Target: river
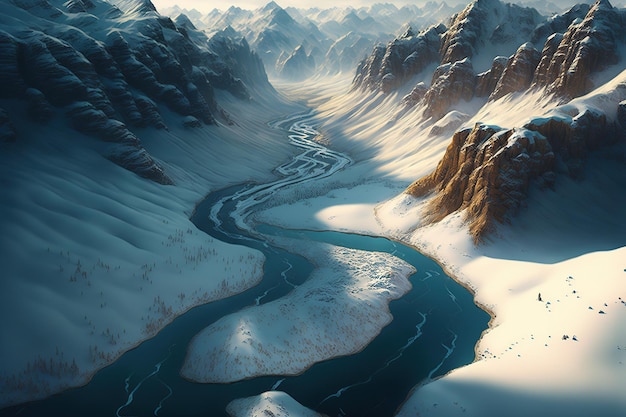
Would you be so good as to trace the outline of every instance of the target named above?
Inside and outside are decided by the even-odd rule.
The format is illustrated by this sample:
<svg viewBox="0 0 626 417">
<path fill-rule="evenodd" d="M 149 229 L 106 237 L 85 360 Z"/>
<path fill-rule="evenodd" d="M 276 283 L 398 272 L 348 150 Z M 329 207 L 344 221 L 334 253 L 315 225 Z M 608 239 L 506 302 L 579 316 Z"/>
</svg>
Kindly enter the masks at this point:
<svg viewBox="0 0 626 417">
<path fill-rule="evenodd" d="M 225 416 L 226 404 L 235 399 L 255 395 L 273 389 L 284 391 L 306 406 L 330 416 L 391 417 L 414 386 L 473 361 L 475 343 L 488 324 L 489 316 L 475 305 L 471 294 L 444 273 L 437 263 L 412 248 L 384 238 L 343 233 L 288 230 L 268 225 L 256 225 L 248 220 L 256 208 L 280 189 L 331 176 L 352 163 L 352 159 L 311 140 L 318 134 L 312 125 L 312 114 L 299 114 L 269 124 L 273 127 L 286 130 L 292 144 L 303 150 L 293 160 L 277 168 L 278 180 L 265 184 L 240 184 L 212 193 L 198 205 L 191 220 L 200 229 L 218 239 L 255 248 L 265 254 L 264 277 L 260 284 L 238 295 L 194 308 L 176 319 L 155 336 L 123 355 L 109 366 L 99 371 L 87 385 L 58 394 L 47 399 L 0 410 L 0 416 L 40 416 L 44 415 L 121 417 L 126 416 Z M 185 357 L 187 346 L 195 334 L 220 318 L 251 305 L 269 302 L 285 295 L 308 278 L 314 266 L 305 258 L 270 244 L 264 236 L 270 235 L 318 241 L 362 250 L 388 252 L 415 266 L 417 272 L 411 276 L 412 290 L 400 299 L 392 302 L 389 306 L 394 319 L 364 350 L 356 354 L 328 360 L 314 365 L 301 375 L 289 377 L 277 376 L 261 377 L 230 384 L 196 384 L 181 378 L 179 372 Z"/>
</svg>

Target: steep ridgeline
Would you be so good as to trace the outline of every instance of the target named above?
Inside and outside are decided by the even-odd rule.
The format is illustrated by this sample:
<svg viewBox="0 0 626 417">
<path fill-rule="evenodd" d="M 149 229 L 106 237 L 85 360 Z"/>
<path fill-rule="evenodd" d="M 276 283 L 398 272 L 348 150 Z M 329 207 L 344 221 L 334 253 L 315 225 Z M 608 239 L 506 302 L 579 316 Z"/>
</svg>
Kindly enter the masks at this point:
<svg viewBox="0 0 626 417">
<path fill-rule="evenodd" d="M 353 86 L 367 89 L 389 91 L 402 86 L 430 66 L 452 64 L 467 58 L 481 62 L 489 62 L 493 56 L 492 51 L 497 50 L 507 55 L 530 37 L 533 30 L 543 20 L 536 10 L 511 4 L 504 4 L 497 0 L 478 0 L 471 3 L 459 13 L 453 16 L 448 25 L 433 26 L 418 34 L 410 30 L 400 37 L 385 46 L 381 45 L 377 46 L 371 55 L 363 61 L 357 70 Z M 445 71 L 438 70 L 438 75 L 443 75 Z"/>
<path fill-rule="evenodd" d="M 403 35 L 389 43 L 386 47 L 380 44 L 375 47 L 371 55 L 359 64 L 353 83 L 354 87 L 361 87 L 388 92 L 406 83 L 412 76 L 421 72 L 432 63 L 439 61 L 439 51 L 441 43 L 441 36 L 447 31 L 443 24 L 431 27 L 425 31 L 416 35 L 410 27 Z"/>
<path fill-rule="evenodd" d="M 387 92 L 403 87 L 417 77 L 422 84 L 417 84 L 405 99 L 409 107 L 422 105 L 425 118 L 439 119 L 459 102 L 478 98 L 489 101 L 495 101 L 511 93 L 524 91 L 530 88 L 545 88 L 548 93 L 570 99 L 590 91 L 593 86 L 590 75 L 618 62 L 617 50 L 624 37 L 623 14 L 614 9 L 607 1 L 601 1 L 591 6 L 582 4 L 574 6 L 567 12 L 544 19 L 533 9 L 502 3 L 498 0 L 476 0 L 451 19 L 448 28 L 443 25 L 434 26 L 418 34 L 409 31 L 385 46 L 379 44 L 358 67 L 353 84 L 354 88 Z M 425 71 L 439 65 L 430 78 Z"/>
<path fill-rule="evenodd" d="M 216 123 L 216 116 L 229 120 L 215 100 L 214 88 L 224 89 L 241 98 L 249 99 L 249 86 L 270 87 L 258 57 L 252 53 L 244 40 L 230 38 L 227 33 L 219 33 L 209 40 L 188 21 L 175 22 L 159 15 L 149 0 L 8 0 L 0 4 L 0 82 L 0 106 L 14 109 L 25 108 L 25 116 L 37 123 L 49 123 L 57 115 L 64 115 L 75 129 L 109 143 L 106 157 L 139 175 L 163 184 L 172 184 L 171 180 L 146 151 L 131 128 L 167 129 L 160 106 L 165 106 L 179 116 L 180 123 L 189 127 Z M 10 112 L 0 111 L 0 130 L 3 140 L 20 140 L 9 118 Z"/>
<path fill-rule="evenodd" d="M 540 62 L 534 74 L 533 85 L 539 87 L 547 87 L 548 91 L 569 98 L 577 97 L 591 90 L 594 87 L 589 75 L 619 62 L 618 50 L 624 46 L 626 38 L 626 12 L 612 7 L 608 0 L 599 0 L 589 10 L 582 22 L 574 21 L 563 35 L 556 33 L 550 36 L 544 46 Z"/>
<path fill-rule="evenodd" d="M 455 133 L 443 157 L 435 171 L 413 183 L 406 192 L 417 197 L 431 195 L 426 221 L 436 222 L 457 211 L 464 210 L 471 233 L 477 243 L 495 229 L 498 223 L 506 222 L 524 202 L 530 186 L 553 187 L 559 175 L 565 175 L 575 179 L 584 174 L 584 164 L 590 153 L 605 146 L 623 146 L 626 140 L 626 71 L 595 92 L 582 98 L 571 100 L 594 89 L 591 75 L 620 61 L 618 51 L 626 45 L 626 10 L 613 8 L 606 0 L 600 0 L 590 7 L 577 6 L 565 14 L 550 19 L 555 28 L 563 28 L 563 15 L 570 19 L 586 9 L 585 18 L 574 18 L 564 34 L 555 33 L 548 36 L 541 54 L 529 43 L 525 43 L 509 58 L 497 57 L 488 73 L 474 75 L 467 59 L 440 67 L 433 77 L 433 84 L 429 89 L 423 85 L 414 89 L 412 101 L 423 104 L 425 116 L 439 117 L 447 111 L 447 106 L 454 100 L 471 98 L 472 85 L 476 85 L 474 95 L 488 96 L 491 102 L 512 93 L 532 88 L 543 88 L 546 94 L 555 96 L 561 104 L 542 117 L 530 118 L 521 127 L 507 128 L 480 123 Z M 448 79 L 447 88 L 441 86 L 443 77 Z M 544 36 L 546 24 L 539 26 Z"/>
<path fill-rule="evenodd" d="M 185 14 L 199 28 L 211 33 L 230 26 L 249 40 L 252 49 L 260 55 L 270 75 L 277 77 L 298 80 L 316 74 L 334 74 L 342 72 L 352 72 L 356 66 L 369 52 L 375 44 L 393 39 L 395 33 L 402 33 L 405 26 L 426 27 L 447 18 L 454 12 L 459 10 L 457 5 L 454 9 L 443 2 L 439 4 L 430 2 L 422 6 L 408 5 L 399 8 L 390 3 L 379 3 L 358 8 L 350 7 L 332 7 L 327 9 L 318 7 L 300 8 L 290 7 L 283 9 L 273 0 L 256 10 L 246 10 L 233 6 L 223 12 L 216 9 L 205 15 L 194 9 L 188 10 L 177 6 L 162 9 L 163 13 L 173 17 Z"/>
<path fill-rule="evenodd" d="M 222 13 L 215 10 L 207 16 L 193 10 L 185 10 L 178 7 L 164 9 L 164 13 L 170 15 L 177 21 L 181 18 L 191 20 L 195 26 L 210 33 L 229 31 L 233 34 L 237 33 L 249 41 L 252 50 L 257 51 L 269 73 L 273 75 L 293 79 L 302 79 L 312 74 L 315 67 L 314 62 L 323 60 L 324 54 L 332 42 L 315 25 L 310 22 L 296 20 L 284 9 L 272 1 L 264 6 L 253 11 L 244 9 L 234 6 Z"/>
</svg>

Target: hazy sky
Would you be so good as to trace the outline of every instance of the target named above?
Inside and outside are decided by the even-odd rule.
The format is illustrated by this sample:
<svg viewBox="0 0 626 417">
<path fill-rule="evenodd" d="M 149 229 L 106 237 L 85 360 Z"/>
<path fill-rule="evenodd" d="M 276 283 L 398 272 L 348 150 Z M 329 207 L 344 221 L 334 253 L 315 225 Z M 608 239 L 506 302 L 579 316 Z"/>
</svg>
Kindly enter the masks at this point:
<svg viewBox="0 0 626 417">
<path fill-rule="evenodd" d="M 255 9 L 267 4 L 271 0 L 151 0 L 158 10 L 177 4 L 183 8 L 190 9 L 195 8 L 202 12 L 207 12 L 215 8 L 222 10 L 228 9 L 232 4 L 245 9 Z M 381 3 L 388 2 L 400 5 L 411 2 L 417 4 L 426 2 L 428 0 L 391 0 L 317 0 L 313 1 L 309 0 L 274 0 L 282 7 L 295 6 L 304 8 L 313 7 L 322 7 L 344 6 L 348 5 L 357 6 L 368 4 Z M 447 3 L 452 5 L 458 1 L 452 0 Z"/>
</svg>

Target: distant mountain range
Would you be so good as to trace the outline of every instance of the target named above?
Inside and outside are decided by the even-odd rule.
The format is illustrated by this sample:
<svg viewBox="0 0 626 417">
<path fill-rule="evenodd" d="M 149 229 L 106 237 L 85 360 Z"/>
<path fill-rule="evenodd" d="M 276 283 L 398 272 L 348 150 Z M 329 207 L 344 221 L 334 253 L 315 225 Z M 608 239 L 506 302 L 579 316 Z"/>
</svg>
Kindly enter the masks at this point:
<svg viewBox="0 0 626 417">
<path fill-rule="evenodd" d="M 216 9 L 206 15 L 194 10 L 183 9 L 177 6 L 160 11 L 175 19 L 183 14 L 198 28 L 210 33 L 230 27 L 247 39 L 252 49 L 260 55 L 270 76 L 292 79 L 301 79 L 317 74 L 325 75 L 341 72 L 353 73 L 355 65 L 369 53 L 376 43 L 389 41 L 406 26 L 421 28 L 444 20 L 460 7 L 449 7 L 446 3 L 428 3 L 421 7 L 409 5 L 398 8 L 390 3 L 358 8 L 347 7 L 326 9 L 314 8 L 304 9 L 291 7 L 283 8 L 273 1 L 256 10 L 246 10 L 233 6 L 223 12 Z"/>
</svg>

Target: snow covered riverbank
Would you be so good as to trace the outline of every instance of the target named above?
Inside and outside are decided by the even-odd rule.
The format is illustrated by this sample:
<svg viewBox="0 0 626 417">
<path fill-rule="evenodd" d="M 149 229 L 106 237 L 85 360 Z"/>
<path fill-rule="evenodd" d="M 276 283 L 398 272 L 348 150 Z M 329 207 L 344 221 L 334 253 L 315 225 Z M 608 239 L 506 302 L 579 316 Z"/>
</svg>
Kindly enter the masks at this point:
<svg viewBox="0 0 626 417">
<path fill-rule="evenodd" d="M 289 240 L 285 242 L 291 249 L 315 262 L 317 267 L 308 280 L 280 299 L 258 306 L 253 306 L 223 318 L 210 326 L 195 337 L 190 346 L 182 374 L 187 378 L 201 382 L 231 382 L 263 375 L 297 375 L 315 363 L 338 356 L 348 355 L 360 351 L 392 320 L 387 304 L 406 293 L 411 287 L 407 278 L 414 272 L 414 268 L 397 258 L 385 253 L 369 252 L 336 247 L 318 243 Z"/>
</svg>

